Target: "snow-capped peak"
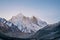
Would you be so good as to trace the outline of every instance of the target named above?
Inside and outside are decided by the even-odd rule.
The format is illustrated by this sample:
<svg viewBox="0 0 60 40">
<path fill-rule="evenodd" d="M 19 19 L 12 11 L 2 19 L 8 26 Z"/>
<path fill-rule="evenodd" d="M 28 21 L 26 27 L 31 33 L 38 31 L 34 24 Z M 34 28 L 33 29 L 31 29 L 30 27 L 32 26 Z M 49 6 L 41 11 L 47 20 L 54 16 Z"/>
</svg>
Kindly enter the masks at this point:
<svg viewBox="0 0 60 40">
<path fill-rule="evenodd" d="M 32 18 L 24 16 L 23 14 L 19 14 L 17 15 L 12 17 L 9 21 L 13 23 L 14 25 L 18 26 L 19 29 L 23 32 L 28 32 L 29 33 L 38 31 L 39 29 L 47 25 L 47 23 L 42 21 L 38 19 L 34 16 Z"/>
</svg>

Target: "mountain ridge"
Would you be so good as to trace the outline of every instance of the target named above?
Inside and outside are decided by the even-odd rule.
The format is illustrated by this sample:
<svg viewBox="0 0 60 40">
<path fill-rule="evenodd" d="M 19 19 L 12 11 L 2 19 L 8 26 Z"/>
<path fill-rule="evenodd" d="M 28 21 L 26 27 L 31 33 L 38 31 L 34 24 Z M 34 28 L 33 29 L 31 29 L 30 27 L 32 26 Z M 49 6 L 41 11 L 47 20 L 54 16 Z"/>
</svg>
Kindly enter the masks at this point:
<svg viewBox="0 0 60 40">
<path fill-rule="evenodd" d="M 18 15 L 12 17 L 9 21 L 16 25 L 16 27 L 17 25 L 19 29 L 24 31 L 21 32 L 29 32 L 27 33 L 35 32 L 47 25 L 47 23 L 46 22 L 39 19 L 34 16 L 31 18 L 32 17 L 27 17 L 22 14 L 18 14 Z M 21 26 L 22 26 L 22 27 L 21 28 Z"/>
<path fill-rule="evenodd" d="M 54 24 L 48 25 L 45 27 L 36 32 L 33 36 L 30 37 L 35 38 L 38 40 L 60 40 L 60 22 Z"/>
</svg>

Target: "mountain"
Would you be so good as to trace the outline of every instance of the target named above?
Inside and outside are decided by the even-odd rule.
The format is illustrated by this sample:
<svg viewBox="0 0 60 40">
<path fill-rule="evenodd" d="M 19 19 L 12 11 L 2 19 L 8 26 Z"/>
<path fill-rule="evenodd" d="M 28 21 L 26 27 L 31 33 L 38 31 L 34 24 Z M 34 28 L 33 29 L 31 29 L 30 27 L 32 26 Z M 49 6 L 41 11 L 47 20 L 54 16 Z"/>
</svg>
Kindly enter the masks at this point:
<svg viewBox="0 0 60 40">
<path fill-rule="evenodd" d="M 3 18 L 0 18 L 0 29 L 6 31 L 4 30 L 11 32 L 9 31 L 13 32 L 18 31 L 20 30 L 16 27 L 18 26 L 16 26 L 12 23 Z"/>
<path fill-rule="evenodd" d="M 36 39 L 39 40 L 60 40 L 60 22 L 54 24 L 48 25 L 38 31 L 32 36 L 31 37 Z"/>
<path fill-rule="evenodd" d="M 31 38 L 28 38 L 32 35 L 34 34 L 25 33 L 20 31 L 17 26 L 16 26 L 12 23 L 3 18 L 0 18 L 0 40 L 31 40 Z"/>
<path fill-rule="evenodd" d="M 0 32 L 1 32 L 6 35 L 12 37 L 25 38 L 26 38 L 32 35 L 33 33 L 32 34 L 21 32 L 17 26 L 3 18 L 0 18 Z"/>
<path fill-rule="evenodd" d="M 21 14 L 17 14 L 19 15 L 14 16 L 8 21 L 4 18 L 0 18 L 0 32 L 1 32 L 6 35 L 12 37 L 25 38 L 29 38 L 31 36 L 37 31 L 47 25 L 47 23 L 43 21 L 39 20 L 37 20 L 39 19 L 34 16 L 32 17 L 27 17 Z"/>
<path fill-rule="evenodd" d="M 34 17 L 36 16 L 28 17 L 27 17 L 21 14 L 17 14 L 19 15 L 13 16 L 8 22 L 6 19 L 2 18 L 0 18 L 0 39 L 7 40 L 60 40 L 60 22 L 52 24 L 48 24 L 44 21 L 40 20 L 41 19 Z"/>
<path fill-rule="evenodd" d="M 29 33 L 33 33 L 46 26 L 48 24 L 44 21 L 40 20 L 41 19 L 34 17 L 36 16 L 31 17 L 27 17 L 22 14 L 18 14 L 18 15 L 12 17 L 9 21 L 13 23 L 14 25 L 18 26 L 18 27 L 22 32 Z"/>
<path fill-rule="evenodd" d="M 34 16 L 32 17 L 25 17 L 24 15 L 20 14 L 19 15 L 12 17 L 13 18 L 8 21 L 6 19 L 2 18 L 0 18 L 0 40 L 60 40 L 60 22 L 52 24 L 48 24 L 48 26 L 46 22 L 42 21 Z"/>
</svg>

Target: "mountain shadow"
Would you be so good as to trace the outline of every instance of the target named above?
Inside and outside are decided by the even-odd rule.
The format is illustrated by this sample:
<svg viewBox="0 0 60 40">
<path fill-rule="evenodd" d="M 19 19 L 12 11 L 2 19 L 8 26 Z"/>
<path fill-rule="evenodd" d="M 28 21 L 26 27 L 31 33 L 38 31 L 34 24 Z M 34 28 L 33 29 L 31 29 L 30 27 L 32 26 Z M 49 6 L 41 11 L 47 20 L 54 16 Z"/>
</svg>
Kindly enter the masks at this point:
<svg viewBox="0 0 60 40">
<path fill-rule="evenodd" d="M 45 27 L 41 29 L 32 36 L 32 37 L 37 39 L 38 40 L 60 40 L 60 22 L 54 24 L 48 25 Z"/>
</svg>

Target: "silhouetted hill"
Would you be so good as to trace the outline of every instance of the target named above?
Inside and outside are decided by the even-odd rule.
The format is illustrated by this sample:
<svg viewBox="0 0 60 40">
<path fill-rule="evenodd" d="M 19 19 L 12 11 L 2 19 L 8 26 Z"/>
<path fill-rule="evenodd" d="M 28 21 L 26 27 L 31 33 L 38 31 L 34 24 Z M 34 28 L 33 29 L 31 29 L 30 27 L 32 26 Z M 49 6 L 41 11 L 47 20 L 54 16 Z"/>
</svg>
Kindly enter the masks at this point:
<svg viewBox="0 0 60 40">
<path fill-rule="evenodd" d="M 38 40 L 60 40 L 60 22 L 55 24 L 49 25 L 48 25 L 42 29 L 35 33 L 35 35 L 33 35 L 33 38 L 36 38 Z"/>
<path fill-rule="evenodd" d="M 11 37 L 7 36 L 0 32 L 0 39 L 5 40 L 36 40 L 33 38 L 21 38 Z"/>
</svg>

